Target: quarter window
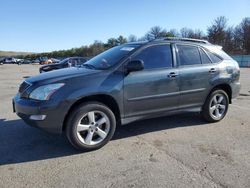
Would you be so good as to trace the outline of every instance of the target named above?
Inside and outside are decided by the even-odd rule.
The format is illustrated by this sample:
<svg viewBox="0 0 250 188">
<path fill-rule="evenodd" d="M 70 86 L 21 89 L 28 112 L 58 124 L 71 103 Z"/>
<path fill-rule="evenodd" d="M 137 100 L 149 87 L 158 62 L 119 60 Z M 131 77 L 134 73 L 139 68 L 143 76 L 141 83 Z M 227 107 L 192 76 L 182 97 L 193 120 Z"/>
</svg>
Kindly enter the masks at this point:
<svg viewBox="0 0 250 188">
<path fill-rule="evenodd" d="M 132 59 L 141 60 L 144 62 L 144 68 L 147 69 L 163 68 L 167 68 L 172 67 L 172 56 L 171 47 L 169 44 L 165 44 L 163 45 L 159 45 L 151 46 L 143 50 L 137 55 Z"/>
<path fill-rule="evenodd" d="M 207 52 L 213 63 L 217 63 L 221 61 L 221 59 L 217 56 L 211 52 L 209 51 L 207 51 Z"/>
<path fill-rule="evenodd" d="M 201 49 L 200 48 L 200 52 L 202 63 L 203 64 L 210 64 L 211 62 L 211 61 L 205 52 Z"/>
<path fill-rule="evenodd" d="M 201 64 L 201 60 L 199 52 L 199 49 L 197 47 L 193 46 L 181 45 L 177 45 L 178 52 L 179 58 L 179 63 L 181 66 L 192 65 Z"/>
</svg>

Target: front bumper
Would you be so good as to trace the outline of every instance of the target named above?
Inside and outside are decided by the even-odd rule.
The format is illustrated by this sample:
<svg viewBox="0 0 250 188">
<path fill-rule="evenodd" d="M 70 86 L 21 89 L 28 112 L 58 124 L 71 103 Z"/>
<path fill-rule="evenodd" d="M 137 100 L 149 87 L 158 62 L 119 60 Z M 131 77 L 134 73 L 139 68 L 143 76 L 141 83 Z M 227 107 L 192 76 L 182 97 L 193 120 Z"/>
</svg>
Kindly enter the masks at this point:
<svg viewBox="0 0 250 188">
<path fill-rule="evenodd" d="M 63 126 L 64 118 L 66 114 L 68 109 L 67 105 L 63 105 L 51 102 L 45 101 L 47 102 L 44 102 L 20 98 L 18 95 L 13 98 L 13 111 L 22 119 L 29 125 L 35 127 L 39 128 L 45 131 L 50 133 L 61 134 Z M 33 115 L 41 115 L 45 116 L 44 120 L 35 120 L 31 119 L 32 114 Z"/>
</svg>

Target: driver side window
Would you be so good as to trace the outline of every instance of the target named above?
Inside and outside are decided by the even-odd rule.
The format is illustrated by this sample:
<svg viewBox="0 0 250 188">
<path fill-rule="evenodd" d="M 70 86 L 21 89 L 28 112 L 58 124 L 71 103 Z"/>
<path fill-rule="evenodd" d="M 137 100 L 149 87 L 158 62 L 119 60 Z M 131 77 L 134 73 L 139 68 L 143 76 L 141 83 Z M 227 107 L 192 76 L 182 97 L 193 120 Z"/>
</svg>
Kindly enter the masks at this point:
<svg viewBox="0 0 250 188">
<path fill-rule="evenodd" d="M 142 60 L 144 63 L 144 69 L 148 70 L 151 69 L 164 68 L 168 68 L 172 67 L 173 62 L 172 59 L 172 53 L 170 44 L 161 44 L 163 45 L 158 45 L 150 46 L 144 49 L 132 59 L 137 60 Z"/>
</svg>

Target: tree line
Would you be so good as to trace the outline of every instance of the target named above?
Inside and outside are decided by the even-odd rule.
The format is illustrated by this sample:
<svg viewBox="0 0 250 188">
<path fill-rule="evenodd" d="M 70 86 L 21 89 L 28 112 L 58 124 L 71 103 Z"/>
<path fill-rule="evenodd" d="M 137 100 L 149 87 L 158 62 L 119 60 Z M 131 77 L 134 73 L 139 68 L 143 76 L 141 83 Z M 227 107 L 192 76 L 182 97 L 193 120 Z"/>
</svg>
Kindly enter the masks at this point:
<svg viewBox="0 0 250 188">
<path fill-rule="evenodd" d="M 38 57 L 45 56 L 49 58 L 53 57 L 55 58 L 75 56 L 79 56 L 92 57 L 112 47 L 129 42 L 143 41 L 147 40 L 151 40 L 166 37 L 179 37 L 201 39 L 207 40 L 212 43 L 222 46 L 224 50 L 229 54 L 233 55 L 235 54 L 239 55 L 244 54 L 250 54 L 250 17 L 244 18 L 238 25 L 234 26 L 228 25 L 228 20 L 225 16 L 221 16 L 216 18 L 207 29 L 206 33 L 199 29 L 183 28 L 179 30 L 173 29 L 168 30 L 159 26 L 155 26 L 150 29 L 144 36 L 138 38 L 138 37 L 134 35 L 130 35 L 129 37 L 120 36 L 116 38 L 112 38 L 108 39 L 105 43 L 101 41 L 96 41 L 92 44 L 83 46 L 78 48 L 74 48 L 67 50 L 62 50 L 45 53 L 29 54 L 30 55 L 19 56 L 19 58 L 27 58 L 34 59 Z"/>
</svg>

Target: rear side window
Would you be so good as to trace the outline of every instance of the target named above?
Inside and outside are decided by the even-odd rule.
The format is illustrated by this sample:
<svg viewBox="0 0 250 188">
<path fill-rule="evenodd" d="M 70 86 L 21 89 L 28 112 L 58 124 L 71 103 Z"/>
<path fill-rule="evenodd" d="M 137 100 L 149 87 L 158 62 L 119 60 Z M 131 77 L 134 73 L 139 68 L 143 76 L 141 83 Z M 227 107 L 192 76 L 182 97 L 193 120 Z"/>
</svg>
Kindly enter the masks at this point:
<svg viewBox="0 0 250 188">
<path fill-rule="evenodd" d="M 171 48 L 170 44 L 166 44 L 162 45 L 159 45 L 151 46 L 143 50 L 132 59 L 142 60 L 144 63 L 144 68 L 147 69 L 163 68 L 167 68 L 172 67 L 172 55 Z"/>
<path fill-rule="evenodd" d="M 197 65 L 201 64 L 201 60 L 199 51 L 198 47 L 185 45 L 177 45 L 179 59 L 179 63 L 181 66 L 192 65 Z"/>
<path fill-rule="evenodd" d="M 203 64 L 211 64 L 212 62 L 211 61 L 205 52 L 201 49 L 200 48 L 200 52 L 202 63 Z"/>
<path fill-rule="evenodd" d="M 212 61 L 213 63 L 217 63 L 221 61 L 221 59 L 217 56 L 211 52 L 209 51 L 207 51 L 207 53 Z"/>
</svg>

